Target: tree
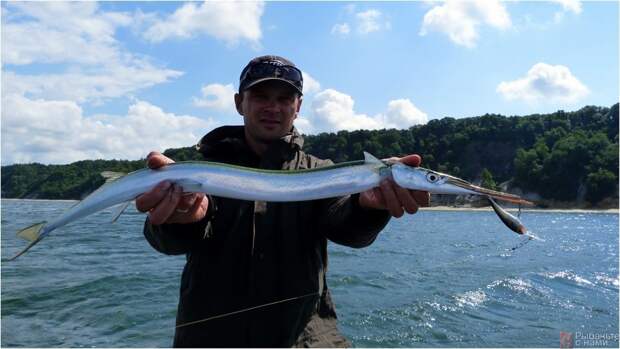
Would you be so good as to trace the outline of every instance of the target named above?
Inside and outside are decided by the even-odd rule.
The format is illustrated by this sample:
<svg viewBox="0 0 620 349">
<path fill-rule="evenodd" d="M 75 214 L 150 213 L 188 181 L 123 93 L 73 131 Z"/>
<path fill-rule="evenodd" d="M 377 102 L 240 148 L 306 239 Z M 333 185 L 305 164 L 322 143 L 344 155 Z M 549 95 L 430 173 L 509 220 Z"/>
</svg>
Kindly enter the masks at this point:
<svg viewBox="0 0 620 349">
<path fill-rule="evenodd" d="M 586 199 L 591 203 L 595 203 L 600 201 L 613 192 L 618 193 L 617 186 L 618 180 L 616 175 L 611 172 L 604 169 L 599 169 L 597 172 L 591 173 L 587 176 L 586 183 Z"/>
<path fill-rule="evenodd" d="M 484 168 L 481 174 L 482 181 L 481 182 L 481 186 L 489 189 L 496 190 L 497 188 L 496 182 L 494 181 L 492 173 L 486 168 Z"/>
<path fill-rule="evenodd" d="M 611 186 L 618 181 L 618 103 L 610 108 L 587 106 L 575 112 L 558 112 L 546 115 L 536 114 L 520 117 L 506 117 L 494 114 L 458 119 L 447 117 L 431 120 L 425 125 L 417 125 L 405 130 L 373 130 L 343 131 L 306 136 L 304 149 L 307 153 L 339 162 L 362 158 L 362 151 L 367 151 L 380 158 L 397 155 L 403 155 L 415 152 L 423 157 L 423 166 L 453 174 L 470 181 L 482 177 L 483 186 L 494 187 L 496 183 L 511 179 L 521 188 L 539 193 L 543 198 L 559 200 L 575 200 L 579 188 L 586 188 L 586 198 L 594 203 L 607 197 L 618 197 L 618 191 Z M 72 198 L 77 199 L 101 185 L 100 171 L 130 172 L 144 167 L 146 162 L 142 159 L 137 161 L 117 160 L 87 160 L 65 165 L 19 164 L 2 167 L 2 197 Z M 201 160 L 202 156 L 194 146 L 168 150 L 163 153 L 176 161 Z"/>
</svg>

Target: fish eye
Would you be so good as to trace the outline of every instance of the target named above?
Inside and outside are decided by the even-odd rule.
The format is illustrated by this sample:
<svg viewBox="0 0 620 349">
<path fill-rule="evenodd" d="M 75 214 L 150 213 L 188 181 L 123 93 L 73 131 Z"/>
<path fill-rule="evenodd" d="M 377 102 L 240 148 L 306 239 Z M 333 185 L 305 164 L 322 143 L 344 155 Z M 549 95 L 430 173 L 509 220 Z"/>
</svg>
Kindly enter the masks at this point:
<svg viewBox="0 0 620 349">
<path fill-rule="evenodd" d="M 437 181 L 441 177 L 435 173 L 429 172 L 426 177 L 429 182 L 433 183 Z"/>
</svg>

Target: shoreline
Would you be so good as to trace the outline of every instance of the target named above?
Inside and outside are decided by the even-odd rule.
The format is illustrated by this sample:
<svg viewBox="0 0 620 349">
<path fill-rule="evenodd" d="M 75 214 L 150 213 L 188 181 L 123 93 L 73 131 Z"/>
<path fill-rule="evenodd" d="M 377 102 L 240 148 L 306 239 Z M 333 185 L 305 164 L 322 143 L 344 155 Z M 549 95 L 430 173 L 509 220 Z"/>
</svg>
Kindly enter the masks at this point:
<svg viewBox="0 0 620 349">
<path fill-rule="evenodd" d="M 610 214 L 620 214 L 620 209 L 616 208 L 606 209 L 592 209 L 570 208 L 522 208 L 521 212 L 559 213 L 587 213 Z M 489 211 L 493 211 L 492 207 L 489 206 L 485 207 L 465 207 L 443 206 L 432 206 L 430 207 L 424 207 L 420 210 L 439 211 L 480 211 L 484 212 Z M 503 207 L 507 211 L 512 212 L 516 212 L 520 209 L 513 207 Z"/>
<path fill-rule="evenodd" d="M 555 213 L 588 213 L 611 214 L 620 214 L 620 208 L 602 209 L 591 209 L 569 208 L 522 208 L 521 212 L 532 212 Z M 490 206 L 484 207 L 470 207 L 440 206 L 432 206 L 430 207 L 422 207 L 421 210 L 432 211 L 480 211 L 484 212 L 493 210 Z M 78 202 L 81 200 L 55 199 L 27 199 L 5 198 L 1 198 L 1 200 L 12 201 L 24 201 L 47 202 Z M 510 212 L 517 212 L 519 208 L 509 207 L 505 207 L 503 208 Z"/>
<path fill-rule="evenodd" d="M 27 201 L 46 202 L 78 202 L 81 200 L 69 199 L 38 199 L 26 198 L 22 199 L 14 198 L 1 198 L 1 200 L 12 201 Z"/>
</svg>

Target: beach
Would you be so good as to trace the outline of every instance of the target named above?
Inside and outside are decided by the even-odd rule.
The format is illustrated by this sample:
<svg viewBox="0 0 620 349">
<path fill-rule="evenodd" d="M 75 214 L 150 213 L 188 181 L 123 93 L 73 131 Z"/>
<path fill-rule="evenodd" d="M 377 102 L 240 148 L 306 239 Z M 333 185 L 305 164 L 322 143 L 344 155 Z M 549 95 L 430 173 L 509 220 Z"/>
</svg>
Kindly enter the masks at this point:
<svg viewBox="0 0 620 349">
<path fill-rule="evenodd" d="M 619 208 L 607 209 L 591 209 L 569 208 L 522 208 L 520 212 L 534 212 L 557 213 L 586 213 L 619 214 L 620 212 Z M 445 206 L 433 206 L 421 208 L 421 210 L 426 211 L 491 211 L 493 210 L 490 206 L 486 207 L 467 207 Z M 503 208 L 510 212 L 515 212 L 519 211 L 519 208 L 509 207 L 505 207 Z"/>
</svg>

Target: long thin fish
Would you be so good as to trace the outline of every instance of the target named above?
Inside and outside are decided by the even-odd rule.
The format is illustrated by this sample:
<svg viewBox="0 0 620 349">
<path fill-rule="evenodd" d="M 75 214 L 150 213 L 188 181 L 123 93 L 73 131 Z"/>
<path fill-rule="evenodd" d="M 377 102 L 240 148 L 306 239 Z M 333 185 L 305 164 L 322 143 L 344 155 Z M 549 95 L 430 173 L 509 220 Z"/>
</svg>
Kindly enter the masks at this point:
<svg viewBox="0 0 620 349">
<path fill-rule="evenodd" d="M 117 178 L 99 188 L 52 222 L 41 222 L 21 230 L 17 235 L 31 242 L 27 247 L 9 260 L 13 260 L 27 251 L 53 231 L 69 223 L 109 207 L 130 202 L 140 195 L 152 189 L 159 183 L 166 180 L 183 187 L 185 192 L 200 192 L 223 197 L 252 201 L 286 202 L 312 200 L 341 196 L 362 192 L 378 186 L 383 179 L 392 177 L 399 186 L 410 189 L 428 191 L 432 193 L 483 195 L 510 202 L 529 204 L 529 202 L 515 195 L 484 189 L 452 176 L 418 167 L 412 167 L 399 163 L 386 163 L 365 152 L 365 160 L 342 163 L 323 168 L 289 171 L 280 171 L 256 169 L 212 162 L 184 162 L 174 163 L 157 170 L 143 169 Z"/>
</svg>

